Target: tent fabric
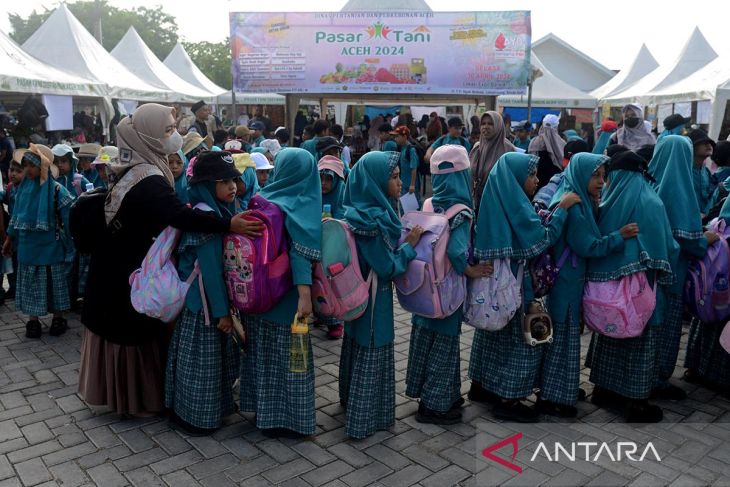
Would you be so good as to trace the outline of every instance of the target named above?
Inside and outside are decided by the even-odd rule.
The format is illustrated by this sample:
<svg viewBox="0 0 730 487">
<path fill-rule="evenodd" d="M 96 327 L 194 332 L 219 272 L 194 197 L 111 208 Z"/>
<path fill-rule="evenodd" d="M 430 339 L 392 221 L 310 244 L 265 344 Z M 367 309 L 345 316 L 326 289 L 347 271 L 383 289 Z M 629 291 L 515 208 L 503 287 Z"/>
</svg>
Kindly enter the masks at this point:
<svg viewBox="0 0 730 487">
<path fill-rule="evenodd" d="M 534 124 L 541 122 L 544 117 L 549 114 L 560 116 L 562 110 L 556 109 L 534 107 L 531 112 L 531 118 L 530 122 Z M 524 107 L 514 107 L 506 106 L 503 111 L 503 117 L 509 115 L 513 121 L 520 121 L 527 120 L 528 113 L 528 109 Z"/>
<path fill-rule="evenodd" d="M 4 32 L 0 32 L 0 84 L 0 92 L 35 93 L 41 93 L 53 95 L 64 95 L 98 97 L 104 94 L 105 86 L 101 83 L 79 77 L 47 65 L 27 53 Z"/>
<path fill-rule="evenodd" d="M 628 89 L 640 80 L 659 67 L 658 63 L 645 44 L 642 45 L 637 54 L 629 64 L 625 68 L 620 70 L 618 74 L 603 85 L 592 91 L 591 94 L 600 100 L 601 99 L 615 94 Z"/>
<path fill-rule="evenodd" d="M 531 65 L 542 72 L 542 76 L 536 79 L 533 84 L 532 97 L 532 107 L 558 108 L 596 108 L 597 98 L 563 81 L 553 74 L 533 52 L 531 58 Z M 514 107 L 527 106 L 528 98 L 527 92 L 523 95 L 502 95 L 497 97 L 498 106 L 505 106 Z"/>
<path fill-rule="evenodd" d="M 159 89 L 168 90 L 173 93 L 172 101 L 190 101 L 194 102 L 200 99 L 211 99 L 215 96 L 208 91 L 193 85 L 182 79 L 167 67 L 156 56 L 144 42 L 134 27 L 130 27 L 123 37 L 111 52 L 111 55 L 142 80 Z"/>
<path fill-rule="evenodd" d="M 552 33 L 550 33 L 531 44 L 532 53 L 538 55 L 542 63 L 557 77 L 563 81 L 583 91 L 591 91 L 602 85 L 615 76 L 614 72 Z"/>
<path fill-rule="evenodd" d="M 170 53 L 163 62 L 164 64 L 178 76 L 187 82 L 216 96 L 222 95 L 228 91 L 212 82 L 194 63 L 181 44 L 177 43 Z"/>
<path fill-rule="evenodd" d="M 349 0 L 345 6 L 340 10 L 343 12 L 366 11 L 365 12 L 392 11 L 430 11 L 432 10 L 424 0 L 401 0 L 397 3 L 390 0 Z"/>
<path fill-rule="evenodd" d="M 171 93 L 148 84 L 138 78 L 108 53 L 71 13 L 63 2 L 22 46 L 27 53 L 54 67 L 106 85 L 108 95 L 113 97 L 160 101 L 167 100 Z"/>
</svg>

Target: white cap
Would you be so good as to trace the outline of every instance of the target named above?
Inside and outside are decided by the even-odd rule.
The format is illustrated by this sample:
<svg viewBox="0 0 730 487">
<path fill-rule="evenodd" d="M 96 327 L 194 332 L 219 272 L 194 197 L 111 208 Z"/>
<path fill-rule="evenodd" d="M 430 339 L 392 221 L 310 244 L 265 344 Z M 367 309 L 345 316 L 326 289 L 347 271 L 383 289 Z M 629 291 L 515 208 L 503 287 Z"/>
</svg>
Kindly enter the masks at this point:
<svg viewBox="0 0 730 487">
<path fill-rule="evenodd" d="M 242 145 L 241 141 L 237 140 L 229 140 L 224 146 L 224 150 L 241 150 L 242 146 Z"/>
<path fill-rule="evenodd" d="M 251 158 L 254 162 L 257 170 L 270 170 L 274 168 L 270 163 L 266 156 L 260 153 L 255 152 L 251 154 Z"/>
</svg>

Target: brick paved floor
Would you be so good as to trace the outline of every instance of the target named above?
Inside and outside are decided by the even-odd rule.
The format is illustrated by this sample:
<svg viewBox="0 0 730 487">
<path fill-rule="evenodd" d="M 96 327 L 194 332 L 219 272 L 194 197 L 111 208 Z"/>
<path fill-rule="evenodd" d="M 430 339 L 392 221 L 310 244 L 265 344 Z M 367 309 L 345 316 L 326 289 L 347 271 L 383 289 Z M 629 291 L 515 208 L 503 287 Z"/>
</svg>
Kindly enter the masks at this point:
<svg viewBox="0 0 730 487">
<path fill-rule="evenodd" d="M 42 340 L 25 340 L 23 319 L 10 304 L 0 308 L 0 487 L 38 485 L 67 487 L 93 485 L 108 487 L 129 485 L 212 486 L 354 486 L 381 485 L 390 487 L 413 485 L 431 486 L 476 485 L 475 470 L 476 428 L 479 423 L 494 421 L 486 407 L 467 402 L 464 408 L 464 423 L 452 426 L 419 425 L 413 418 L 418 404 L 404 396 L 410 316 L 396 308 L 396 426 L 359 442 L 347 439 L 343 431 L 343 411 L 338 403 L 337 382 L 340 343 L 325 340 L 323 330 L 313 330 L 316 375 L 317 436 L 306 440 L 274 440 L 265 438 L 254 426 L 252 416 L 233 415 L 213 437 L 189 438 L 170 428 L 164 419 L 120 420 L 116 415 L 90 409 L 77 395 L 80 338 L 82 327 L 74 314 L 70 320 L 71 330 L 61 338 L 49 337 L 45 328 Z M 550 464 L 522 479 L 532 485 L 730 485 L 730 428 L 724 423 L 725 440 L 710 447 L 690 436 L 675 435 L 668 443 L 680 459 L 645 471 L 634 466 L 604 469 L 589 465 L 579 471 Z M 667 421 L 707 422 L 730 419 L 730 402 L 707 390 L 677 381 L 691 396 L 683 403 L 662 403 Z M 581 426 L 598 432 L 620 426 L 616 415 L 585 402 L 579 404 L 580 422 L 593 424 Z M 463 391 L 468 389 L 466 375 L 472 332 L 467 330 L 461 339 Z M 494 478 L 495 483 L 510 479 Z M 588 336 L 584 336 L 584 352 Z"/>
</svg>

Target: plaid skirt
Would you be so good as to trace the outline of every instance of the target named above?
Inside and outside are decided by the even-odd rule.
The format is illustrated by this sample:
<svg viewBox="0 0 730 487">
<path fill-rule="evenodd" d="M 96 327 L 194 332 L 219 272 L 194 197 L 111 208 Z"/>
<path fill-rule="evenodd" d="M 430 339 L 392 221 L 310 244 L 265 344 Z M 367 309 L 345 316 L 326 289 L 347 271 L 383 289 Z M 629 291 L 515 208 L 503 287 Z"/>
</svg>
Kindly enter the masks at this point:
<svg viewBox="0 0 730 487">
<path fill-rule="evenodd" d="M 673 375 L 677 361 L 680 345 L 683 323 L 683 312 L 684 306 L 681 294 L 668 294 L 667 304 L 664 321 L 657 336 L 657 363 L 656 382 L 654 387 L 667 387 L 669 378 Z"/>
<path fill-rule="evenodd" d="M 311 340 L 309 344 L 308 371 L 301 373 L 289 371 L 289 358 L 291 338 L 290 323 L 284 324 L 264 320 L 257 316 L 250 316 L 245 319 L 248 337 L 248 347 L 242 361 L 240 386 L 241 410 L 256 412 L 256 424 L 259 429 L 285 428 L 307 436 L 315 434 L 316 426 L 315 397 L 315 376 Z"/>
<path fill-rule="evenodd" d="M 24 314 L 30 316 L 42 316 L 52 312 L 57 312 L 69 310 L 71 306 L 67 277 L 67 263 L 37 266 L 31 265 L 19 264 L 17 272 L 16 307 Z"/>
<path fill-rule="evenodd" d="M 514 318 L 501 330 L 495 331 L 476 330 L 474 334 L 468 375 L 471 379 L 480 383 L 484 388 L 505 399 L 514 399 L 523 398 L 531 395 L 538 384 L 544 346 L 531 347 L 525 343 L 522 333 L 522 314 L 518 311 Z"/>
<path fill-rule="evenodd" d="M 175 327 L 174 333 L 169 345 L 165 381 L 165 406 L 173 410 L 182 419 L 195 427 L 213 429 L 221 426 L 223 418 L 236 411 L 232 388 L 237 376 L 239 361 L 237 346 L 229 335 L 219 331 L 215 325 L 206 326 L 203 312 L 194 313 L 185 308 Z"/>
<path fill-rule="evenodd" d="M 573 313 L 569 310 L 566 323 L 553 323 L 553 344 L 538 345 L 544 348 L 544 357 L 540 383 L 540 395 L 542 399 L 561 404 L 573 405 L 577 403 L 580 380 L 580 354 L 581 350 L 580 333 L 580 324 L 572 319 Z"/>
<path fill-rule="evenodd" d="M 642 336 L 634 338 L 620 339 L 611 338 L 595 333 L 592 337 L 586 361 L 586 366 L 591 368 L 590 381 L 594 384 L 631 399 L 647 399 L 656 383 L 657 371 L 656 358 L 657 334 L 661 332 L 661 327 L 648 324 Z"/>
<path fill-rule="evenodd" d="M 711 323 L 705 323 L 693 318 L 691 323 L 685 366 L 695 371 L 705 380 L 718 386 L 726 388 L 730 387 L 730 354 L 719 343 L 719 338 L 725 326 L 725 322 Z"/>
<path fill-rule="evenodd" d="M 408 364 L 406 379 L 406 395 L 413 398 L 420 398 L 425 407 L 432 410 L 443 412 L 448 411 L 461 394 L 460 359 L 459 336 L 447 336 L 414 324 L 411 334 Z"/>
<path fill-rule="evenodd" d="M 343 338 L 340 362 L 339 379 L 339 389 L 340 401 L 346 404 L 346 419 L 345 434 L 356 439 L 364 439 L 377 431 L 387 429 L 395 424 L 395 386 L 394 347 L 393 343 L 377 348 L 365 347 L 358 344 L 354 338 L 345 334 Z"/>
</svg>

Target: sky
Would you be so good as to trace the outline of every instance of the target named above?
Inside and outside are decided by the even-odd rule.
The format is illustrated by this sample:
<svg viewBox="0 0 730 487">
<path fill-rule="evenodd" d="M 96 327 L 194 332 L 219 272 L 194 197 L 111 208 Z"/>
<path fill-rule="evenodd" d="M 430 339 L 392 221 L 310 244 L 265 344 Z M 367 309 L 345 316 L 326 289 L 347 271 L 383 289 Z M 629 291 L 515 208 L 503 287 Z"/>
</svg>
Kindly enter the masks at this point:
<svg viewBox="0 0 730 487">
<path fill-rule="evenodd" d="M 551 32 L 610 69 L 619 70 L 632 60 L 642 43 L 646 44 L 660 64 L 671 63 L 677 56 L 694 27 L 698 26 L 710 43 L 719 54 L 730 56 L 730 45 L 727 41 L 728 0 L 696 0 L 690 3 L 673 0 L 614 0 L 608 1 L 580 0 L 458 0 L 459 11 L 474 11 L 505 10 L 505 4 L 509 4 L 509 10 L 531 10 L 533 41 Z M 110 4 L 123 8 L 158 5 L 176 17 L 180 29 L 179 36 L 188 41 L 222 41 L 228 36 L 228 11 L 339 11 L 347 0 L 319 0 L 315 2 L 303 2 L 299 0 L 268 0 L 264 2 L 253 2 L 249 0 L 207 0 L 200 2 L 185 0 L 110 0 Z M 54 8 L 60 3 L 56 0 L 0 0 L 0 31 L 9 32 L 8 13 L 29 14 L 33 9 Z M 453 0 L 426 0 L 434 11 L 452 11 L 454 6 Z"/>
</svg>

